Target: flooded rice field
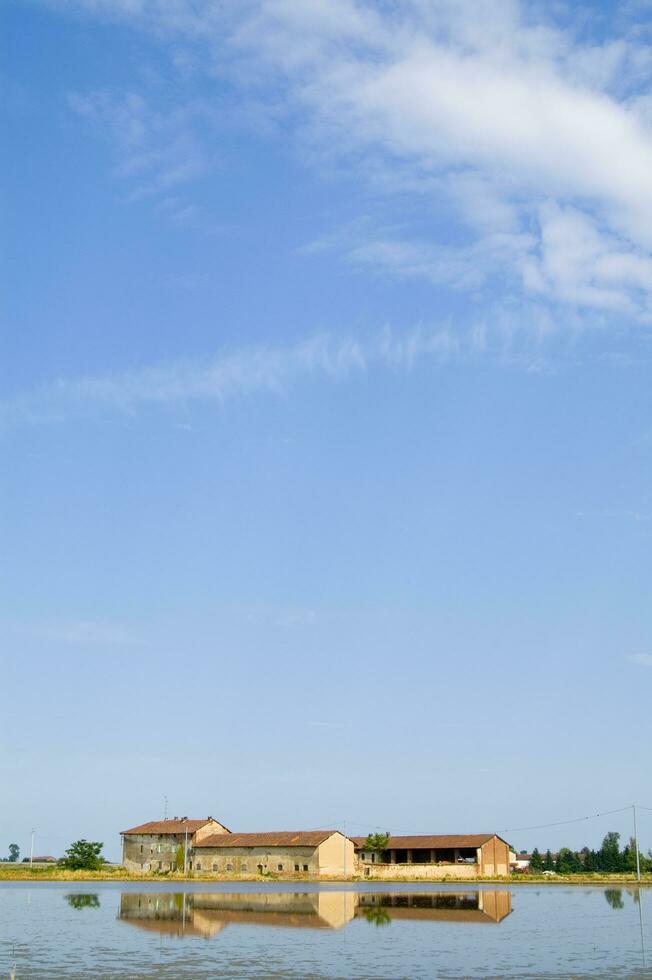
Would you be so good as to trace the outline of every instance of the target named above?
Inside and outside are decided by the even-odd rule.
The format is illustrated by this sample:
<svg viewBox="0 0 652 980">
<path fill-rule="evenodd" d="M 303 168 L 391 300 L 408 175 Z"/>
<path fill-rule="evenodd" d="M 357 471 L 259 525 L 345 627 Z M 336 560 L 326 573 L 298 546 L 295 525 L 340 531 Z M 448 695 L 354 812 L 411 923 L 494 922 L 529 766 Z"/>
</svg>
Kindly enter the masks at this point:
<svg viewBox="0 0 652 980">
<path fill-rule="evenodd" d="M 84 977 L 111 978 L 231 978 L 268 977 L 313 978 L 579 978 L 652 977 L 646 949 L 652 949 L 652 890 L 554 885 L 516 887 L 441 885 L 319 885 L 270 883 L 267 889 L 256 883 L 141 884 L 137 883 L 3 882 L 0 886 L 0 979 Z"/>
</svg>

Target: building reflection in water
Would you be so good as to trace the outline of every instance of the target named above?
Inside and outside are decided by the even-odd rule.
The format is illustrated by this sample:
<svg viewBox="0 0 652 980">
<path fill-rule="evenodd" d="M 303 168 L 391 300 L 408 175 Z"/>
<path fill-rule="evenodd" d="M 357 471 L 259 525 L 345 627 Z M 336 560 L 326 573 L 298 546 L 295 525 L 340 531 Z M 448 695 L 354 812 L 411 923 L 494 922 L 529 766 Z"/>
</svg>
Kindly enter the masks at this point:
<svg viewBox="0 0 652 980">
<path fill-rule="evenodd" d="M 499 924 L 511 911 L 511 893 L 507 890 L 469 890 L 463 892 L 397 893 L 338 891 L 303 892 L 217 893 L 183 892 L 146 893 L 126 892 L 121 895 L 119 919 L 139 928 L 174 937 L 191 936 L 210 938 L 231 924 L 317 929 L 340 929 L 356 918 L 363 918 L 376 925 L 390 924 L 392 920 L 405 919 L 438 922 L 480 923 Z"/>
</svg>

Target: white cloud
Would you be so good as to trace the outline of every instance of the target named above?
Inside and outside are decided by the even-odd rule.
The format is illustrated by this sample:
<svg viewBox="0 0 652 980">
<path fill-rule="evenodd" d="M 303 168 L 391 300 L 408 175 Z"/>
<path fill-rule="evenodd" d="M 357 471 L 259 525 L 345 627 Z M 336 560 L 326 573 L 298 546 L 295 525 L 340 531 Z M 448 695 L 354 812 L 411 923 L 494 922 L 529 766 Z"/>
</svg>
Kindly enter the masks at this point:
<svg viewBox="0 0 652 980">
<path fill-rule="evenodd" d="M 634 663 L 641 666 L 648 667 L 652 667 L 652 654 L 635 654 L 637 655 L 632 655 L 629 659 Z"/>
<path fill-rule="evenodd" d="M 598 226 L 588 216 L 573 208 L 562 208 L 550 202 L 540 208 L 541 245 L 539 257 L 529 257 L 523 266 L 525 287 L 537 292 L 546 292 L 570 303 L 633 314 L 637 313 L 642 317 L 649 316 L 652 311 L 652 257 Z"/>
<path fill-rule="evenodd" d="M 399 242 L 370 241 L 349 256 L 408 276 L 417 275 L 458 286 L 482 282 L 504 270 L 509 280 L 522 276 L 524 292 L 544 301 L 647 319 L 651 307 L 650 254 L 652 247 L 652 114 L 650 109 L 651 49 L 636 37 L 643 17 L 631 3 L 623 34 L 599 41 L 581 40 L 569 15 L 561 26 L 552 20 L 556 7 L 513 0 L 402 0 L 387 5 L 371 0 L 245 0 L 231 7 L 201 0 L 79 0 L 85 10 L 105 16 L 126 18 L 147 30 L 201 49 L 206 72 L 229 73 L 247 100 L 281 100 L 292 109 L 291 123 L 305 144 L 381 189 L 421 195 L 426 209 L 433 198 L 456 204 L 459 220 L 465 222 L 469 239 L 453 252 L 434 221 L 429 241 L 414 232 Z M 166 184 L 185 179 L 189 171 L 157 156 L 161 148 L 129 146 L 122 170 L 150 169 L 144 192 L 158 194 Z M 142 138 L 141 106 L 131 101 L 119 124 L 129 144 Z M 186 146 L 178 158 L 202 166 L 201 154 Z"/>
</svg>

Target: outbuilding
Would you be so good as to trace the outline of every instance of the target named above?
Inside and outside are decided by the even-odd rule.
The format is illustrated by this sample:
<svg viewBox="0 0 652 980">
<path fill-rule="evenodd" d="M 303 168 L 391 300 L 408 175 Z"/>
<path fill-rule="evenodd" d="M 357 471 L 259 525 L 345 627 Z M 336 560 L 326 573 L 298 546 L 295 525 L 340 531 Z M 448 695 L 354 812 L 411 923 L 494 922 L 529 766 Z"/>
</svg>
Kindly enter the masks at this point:
<svg viewBox="0 0 652 980">
<path fill-rule="evenodd" d="M 366 876 L 390 878 L 411 877 L 440 879 L 444 877 L 467 879 L 482 877 L 500 877 L 509 875 L 509 844 L 496 834 L 470 834 L 466 835 L 428 835 L 390 836 L 384 849 L 380 852 L 367 850 L 366 845 L 367 838 L 353 838 L 359 870 Z"/>
</svg>

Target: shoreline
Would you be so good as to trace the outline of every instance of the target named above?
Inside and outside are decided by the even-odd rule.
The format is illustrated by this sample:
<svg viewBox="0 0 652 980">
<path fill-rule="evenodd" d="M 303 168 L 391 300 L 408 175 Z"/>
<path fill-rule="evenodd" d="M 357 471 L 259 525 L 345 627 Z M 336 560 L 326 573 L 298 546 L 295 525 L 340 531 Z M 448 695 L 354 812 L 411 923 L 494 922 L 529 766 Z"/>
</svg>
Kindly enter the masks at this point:
<svg viewBox="0 0 652 980">
<path fill-rule="evenodd" d="M 311 876 L 288 876 L 278 877 L 273 875 L 237 876 L 167 874 L 163 875 L 150 874 L 146 875 L 129 873 L 122 869 L 113 871 L 69 871 L 46 867 L 7 872 L 0 867 L 0 883 L 5 882 L 97 882 L 112 881 L 117 883 L 170 884 L 208 883 L 231 884 L 255 883 L 265 885 L 288 883 L 301 884 L 365 884 L 386 885 L 388 889 L 397 884 L 411 884 L 416 886 L 455 885 L 465 888 L 488 884 L 498 884 L 506 886 L 543 886 L 559 884 L 575 886 L 619 886 L 652 887 L 652 873 L 643 874 L 639 883 L 634 874 L 592 875 L 515 876 L 505 877 L 480 877 L 476 879 L 459 879 L 452 877 L 437 879 L 409 878 L 391 879 L 357 876 L 323 878 Z"/>
</svg>

